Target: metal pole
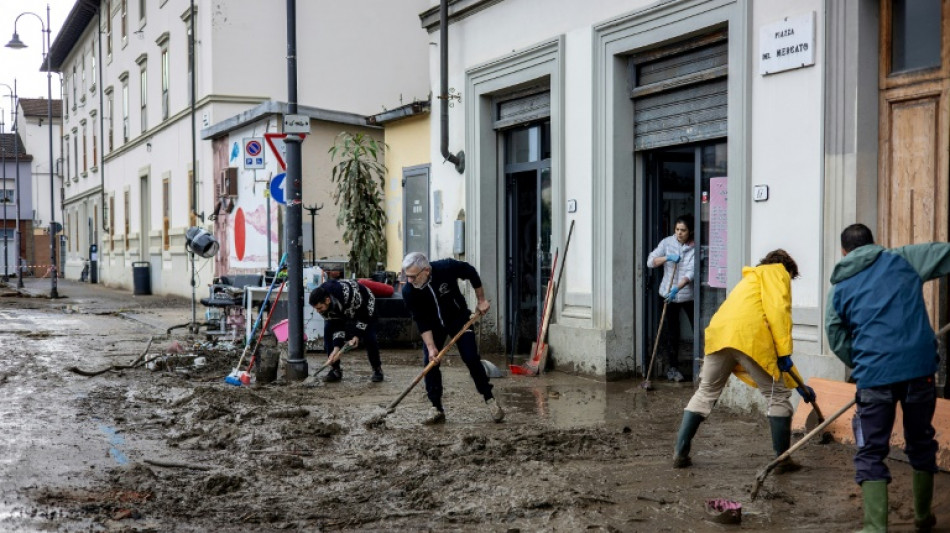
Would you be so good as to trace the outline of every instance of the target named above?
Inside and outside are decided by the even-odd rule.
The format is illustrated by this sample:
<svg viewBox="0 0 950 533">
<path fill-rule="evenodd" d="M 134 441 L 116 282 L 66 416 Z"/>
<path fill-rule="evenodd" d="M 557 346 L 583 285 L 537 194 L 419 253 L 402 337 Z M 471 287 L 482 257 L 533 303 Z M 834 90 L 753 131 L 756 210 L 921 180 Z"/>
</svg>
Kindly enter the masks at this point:
<svg viewBox="0 0 950 533">
<path fill-rule="evenodd" d="M 57 286 L 58 270 L 56 250 L 58 238 L 55 223 L 55 201 L 53 135 L 52 108 L 50 49 L 51 45 L 50 36 L 51 32 L 50 21 L 50 7 L 47 3 L 46 32 L 46 49 L 45 58 L 47 77 L 48 98 L 47 107 L 49 154 L 49 165 L 50 203 L 51 207 L 50 220 L 50 247 L 52 270 L 50 299 L 59 298 Z"/>
<path fill-rule="evenodd" d="M 315 217 L 318 211 L 323 208 L 322 202 L 318 207 L 317 205 L 311 206 L 303 206 L 310 214 L 311 218 L 311 241 L 312 247 L 311 266 L 316 266 L 316 252 L 315 229 Z"/>
<path fill-rule="evenodd" d="M 196 25 L 196 15 L 194 0 L 190 0 L 190 33 L 188 46 L 191 75 L 190 83 L 191 87 L 191 97 L 190 101 L 191 121 L 192 179 L 192 200 L 191 211 L 193 215 L 197 216 L 197 180 L 198 176 L 196 146 L 196 111 L 195 107 L 196 97 L 196 63 L 195 59 Z M 197 334 L 199 329 L 196 316 L 196 269 L 195 254 L 190 252 L 192 300 L 191 302 L 192 316 L 190 331 Z"/>
<path fill-rule="evenodd" d="M 302 255 L 302 246 L 301 141 L 301 137 L 297 135 L 287 135 L 285 141 L 287 152 L 287 173 L 285 189 L 286 197 L 285 222 L 287 233 L 288 278 L 289 282 L 288 301 L 289 335 L 286 377 L 291 380 L 301 381 L 308 377 L 308 364 L 304 356 L 303 329 L 303 309 L 304 301 Z M 287 62 L 288 84 L 288 114 L 297 114 L 296 23 L 296 0 L 287 0 Z"/>
<path fill-rule="evenodd" d="M 4 251 L 4 273 L 3 282 L 9 282 L 8 247 L 8 236 L 7 232 L 8 220 L 7 216 L 6 177 L 6 161 L 4 144 L 0 140 L 0 157 L 2 157 L 3 165 L 2 175 L 4 196 L 3 201 L 3 217 L 4 223 L 3 227 Z M 2 114 L 2 110 L 0 110 L 0 138 L 4 133 L 4 125 Z"/>
<path fill-rule="evenodd" d="M 22 245 L 22 238 L 20 228 L 20 207 L 21 203 L 19 173 L 19 163 L 18 156 L 19 152 L 18 141 L 18 115 L 17 111 L 18 107 L 17 80 L 14 78 L 14 89 L 13 98 L 15 102 L 13 119 L 16 132 L 14 139 L 15 153 L 15 189 L 14 193 L 15 201 L 15 241 L 18 273 L 17 278 L 17 289 L 24 289 L 23 278 L 23 271 L 20 265 L 20 248 Z"/>
</svg>

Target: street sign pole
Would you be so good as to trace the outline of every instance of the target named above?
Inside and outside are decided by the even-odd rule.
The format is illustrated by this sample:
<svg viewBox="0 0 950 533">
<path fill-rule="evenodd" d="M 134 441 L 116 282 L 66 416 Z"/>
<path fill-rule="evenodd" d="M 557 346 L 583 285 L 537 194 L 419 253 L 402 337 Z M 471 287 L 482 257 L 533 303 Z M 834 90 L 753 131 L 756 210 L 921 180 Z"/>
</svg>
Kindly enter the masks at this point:
<svg viewBox="0 0 950 533">
<path fill-rule="evenodd" d="M 303 138 L 293 133 L 285 138 L 287 153 L 287 175 L 284 186 L 286 204 L 285 215 L 285 223 L 287 228 L 286 247 L 288 262 L 288 315 L 289 323 L 288 352 L 286 374 L 287 380 L 302 381 L 308 377 L 308 364 L 304 356 L 303 323 L 304 288 L 303 283 L 302 240 L 301 142 Z M 293 115 L 297 114 L 296 16 L 296 0 L 287 0 L 287 62 L 288 84 L 288 114 Z"/>
</svg>

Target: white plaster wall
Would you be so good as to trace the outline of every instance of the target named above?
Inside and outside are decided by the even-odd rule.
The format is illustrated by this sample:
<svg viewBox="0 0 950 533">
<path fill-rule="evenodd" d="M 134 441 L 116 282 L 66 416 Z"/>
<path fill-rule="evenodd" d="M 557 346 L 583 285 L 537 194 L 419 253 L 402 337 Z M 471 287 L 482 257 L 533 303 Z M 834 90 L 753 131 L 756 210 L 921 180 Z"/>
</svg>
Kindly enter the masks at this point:
<svg viewBox="0 0 950 533">
<path fill-rule="evenodd" d="M 297 1 L 297 49 L 298 99 L 300 103 L 322 108 L 371 115 L 419 99 L 426 99 L 429 90 L 425 75 L 429 36 L 420 24 L 418 14 L 428 7 L 428 0 L 364 0 L 344 3 L 325 0 Z M 210 16 L 213 32 L 208 35 L 215 61 L 212 65 L 212 91 L 219 94 L 247 94 L 268 95 L 277 100 L 286 100 L 287 91 L 286 54 L 286 12 L 284 3 L 267 3 L 243 1 L 214 3 Z M 209 13 L 199 13 L 208 21 Z M 227 117 L 215 117 L 213 123 Z"/>
<path fill-rule="evenodd" d="M 36 210 L 35 220 L 42 220 L 44 225 L 48 224 L 51 207 L 50 200 L 50 186 L 49 182 L 50 172 L 49 130 L 45 116 L 40 119 L 24 116 L 22 109 L 18 109 L 21 139 L 28 153 L 33 156 L 32 167 L 32 177 L 30 185 L 31 195 L 34 199 L 33 206 Z M 55 169 L 55 161 L 60 157 L 61 117 L 53 117 L 53 160 Z M 60 222 L 61 199 L 59 191 L 61 183 L 59 177 L 54 175 L 54 196 L 56 220 Z M 21 216 L 26 219 L 33 218 L 32 209 L 24 212 L 21 206 Z M 53 86 L 55 100 L 57 97 L 57 85 Z"/>
<path fill-rule="evenodd" d="M 647 1 L 558 2 L 556 7 L 546 0 L 520 0 L 502 2 L 474 15 L 449 24 L 449 87 L 458 90 L 465 88 L 465 71 L 543 41 L 562 35 L 566 36 L 564 84 L 565 134 L 564 198 L 578 200 L 578 213 L 567 214 L 567 220 L 577 220 L 566 266 L 566 293 L 590 294 L 592 285 L 590 259 L 592 255 L 592 214 L 599 206 L 592 206 L 592 69 L 593 25 L 652 3 Z M 432 190 L 443 190 L 443 224 L 432 228 L 432 255 L 436 258 L 451 256 L 454 235 L 451 222 L 465 206 L 463 177 L 448 163 L 443 163 L 440 146 L 439 100 L 433 99 L 432 158 Z M 449 149 L 453 154 L 465 148 L 465 94 L 462 102 L 449 109 Z M 431 92 L 437 96 L 440 91 L 439 34 L 436 30 L 428 39 L 437 45 L 429 47 Z M 439 5 L 430 1 L 430 6 Z"/>
<path fill-rule="evenodd" d="M 823 172 L 823 117 L 824 21 L 822 0 L 782 0 L 754 3 L 752 20 L 753 52 L 751 163 L 751 182 L 769 186 L 769 200 L 764 202 L 753 202 L 750 211 L 750 261 L 753 265 L 770 250 L 782 247 L 791 254 L 799 266 L 801 277 L 792 283 L 793 307 L 818 307 L 824 280 L 820 279 L 822 182 Z M 816 11 L 816 64 L 812 66 L 765 76 L 758 75 L 760 28 L 789 16 L 802 15 Z"/>
</svg>

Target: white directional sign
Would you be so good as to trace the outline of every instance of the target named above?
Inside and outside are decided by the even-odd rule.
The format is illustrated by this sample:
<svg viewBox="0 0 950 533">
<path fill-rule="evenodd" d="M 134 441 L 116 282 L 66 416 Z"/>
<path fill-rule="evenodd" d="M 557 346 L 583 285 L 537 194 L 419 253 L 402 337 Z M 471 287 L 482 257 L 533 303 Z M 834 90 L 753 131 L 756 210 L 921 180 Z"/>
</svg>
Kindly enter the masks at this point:
<svg viewBox="0 0 950 533">
<path fill-rule="evenodd" d="M 305 115 L 285 115 L 283 118 L 283 133 L 289 134 L 298 133 L 308 134 L 311 132 L 310 125 L 310 118 Z"/>
</svg>

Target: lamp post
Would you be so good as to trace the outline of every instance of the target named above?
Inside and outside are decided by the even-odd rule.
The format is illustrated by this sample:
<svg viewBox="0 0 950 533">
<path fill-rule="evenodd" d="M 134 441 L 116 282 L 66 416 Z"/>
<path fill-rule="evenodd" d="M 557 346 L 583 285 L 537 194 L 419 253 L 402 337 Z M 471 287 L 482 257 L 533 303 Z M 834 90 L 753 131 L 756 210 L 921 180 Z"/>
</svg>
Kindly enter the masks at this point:
<svg viewBox="0 0 950 533">
<path fill-rule="evenodd" d="M 2 158 L 2 178 L 4 194 L 3 203 L 3 218 L 4 222 L 3 231 L 4 263 L 4 271 L 3 282 L 9 282 L 9 256 L 8 252 L 7 213 L 6 182 L 6 158 L 5 147 L 0 140 L 0 158 Z M 7 88 L 11 102 L 11 109 L 16 110 L 17 108 L 14 103 L 15 99 L 13 89 L 7 84 L 0 83 L 0 85 Z M 0 136 L 4 135 L 4 125 L 2 113 L 0 111 Z"/>
<path fill-rule="evenodd" d="M 12 39 L 5 46 L 14 49 L 21 49 L 27 46 L 20 39 L 16 30 L 16 26 L 20 18 L 25 15 L 32 15 L 38 19 L 41 25 L 41 31 L 46 34 L 44 46 L 44 65 L 47 75 L 47 87 L 48 91 L 47 108 L 47 120 L 49 131 L 48 139 L 49 147 L 50 222 L 49 227 L 50 241 L 51 283 L 50 298 L 55 299 L 59 297 L 57 288 L 58 268 L 56 257 L 57 241 L 58 239 L 55 220 L 55 197 L 53 136 L 51 74 L 50 49 L 51 45 L 50 6 L 47 4 L 45 25 L 42 17 L 32 12 L 24 12 L 18 15 L 14 22 L 14 31 Z"/>
</svg>

